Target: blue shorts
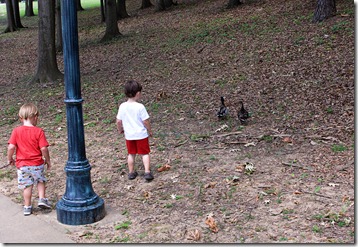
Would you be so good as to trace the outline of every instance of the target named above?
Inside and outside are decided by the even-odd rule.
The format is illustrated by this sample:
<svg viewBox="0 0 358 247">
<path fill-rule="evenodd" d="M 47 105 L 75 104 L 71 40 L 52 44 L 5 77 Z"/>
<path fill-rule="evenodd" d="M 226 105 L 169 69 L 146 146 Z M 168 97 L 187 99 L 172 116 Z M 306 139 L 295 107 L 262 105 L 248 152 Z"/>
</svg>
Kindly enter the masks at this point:
<svg viewBox="0 0 358 247">
<path fill-rule="evenodd" d="M 47 180 L 44 175 L 44 163 L 43 165 L 37 166 L 27 166 L 21 167 L 17 169 L 18 181 L 18 188 L 20 189 L 24 189 L 38 183 L 39 182 L 46 182 Z"/>
</svg>

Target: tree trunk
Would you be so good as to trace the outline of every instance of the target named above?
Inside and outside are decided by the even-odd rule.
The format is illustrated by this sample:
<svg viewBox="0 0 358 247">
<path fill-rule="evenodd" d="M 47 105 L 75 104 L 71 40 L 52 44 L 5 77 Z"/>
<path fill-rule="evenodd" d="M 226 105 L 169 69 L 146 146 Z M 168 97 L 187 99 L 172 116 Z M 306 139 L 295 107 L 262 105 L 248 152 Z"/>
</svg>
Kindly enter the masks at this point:
<svg viewBox="0 0 358 247">
<path fill-rule="evenodd" d="M 33 9 L 33 0 L 26 0 L 25 3 L 25 16 L 29 17 L 31 16 L 35 16 Z"/>
<path fill-rule="evenodd" d="M 117 20 L 122 19 L 129 17 L 129 13 L 128 15 L 126 8 L 126 4 L 125 0 L 117 0 Z"/>
<path fill-rule="evenodd" d="M 101 11 L 101 21 L 104 22 L 105 22 L 105 7 L 104 0 L 100 0 L 100 4 L 101 8 L 100 7 Z"/>
<path fill-rule="evenodd" d="M 104 37 L 101 40 L 101 42 L 107 41 L 113 38 L 121 35 L 118 28 L 117 20 L 116 1 L 117 0 L 105 0 L 106 4 L 106 8 L 105 6 L 106 12 L 105 19 L 106 25 L 106 29 Z"/>
<path fill-rule="evenodd" d="M 77 11 L 83 11 L 84 10 L 82 6 L 81 5 L 81 0 L 76 0 L 77 4 Z"/>
<path fill-rule="evenodd" d="M 13 0 L 13 7 L 15 20 L 15 24 L 17 28 L 24 28 L 24 27 L 21 22 L 20 14 L 19 5 L 19 1 L 17 0 Z"/>
<path fill-rule="evenodd" d="M 234 8 L 240 5 L 241 4 L 240 0 L 229 0 L 227 7 L 229 9 Z"/>
<path fill-rule="evenodd" d="M 142 0 L 141 9 L 148 8 L 152 6 L 153 6 L 153 5 L 150 0 Z"/>
<path fill-rule="evenodd" d="M 56 56 L 55 37 L 55 4 L 56 0 L 38 0 L 38 16 L 39 20 L 38 37 L 38 56 L 37 71 L 34 77 L 29 83 L 39 82 L 41 83 L 50 82 L 54 82 L 60 79 L 63 80 L 63 74 L 59 70 L 57 64 Z"/>
<path fill-rule="evenodd" d="M 63 50 L 62 30 L 61 12 L 61 0 L 56 0 L 56 16 L 55 20 L 57 20 L 56 23 L 56 51 L 58 52 L 62 52 Z"/>
<path fill-rule="evenodd" d="M 313 20 L 314 23 L 320 22 L 326 19 L 335 15 L 337 11 L 336 6 L 336 4 L 335 0 L 317 0 L 317 4 L 314 15 Z"/>
<path fill-rule="evenodd" d="M 12 32 L 16 31 L 16 29 L 14 13 L 13 7 L 12 0 L 6 0 L 7 19 L 8 25 L 4 32 Z"/>
</svg>

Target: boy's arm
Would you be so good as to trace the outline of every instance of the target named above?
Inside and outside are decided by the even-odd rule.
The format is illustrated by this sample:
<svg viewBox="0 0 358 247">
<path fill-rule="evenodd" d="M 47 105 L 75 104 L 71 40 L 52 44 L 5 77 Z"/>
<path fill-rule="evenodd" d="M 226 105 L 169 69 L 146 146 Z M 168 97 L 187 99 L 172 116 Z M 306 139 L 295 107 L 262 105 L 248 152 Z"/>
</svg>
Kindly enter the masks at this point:
<svg viewBox="0 0 358 247">
<path fill-rule="evenodd" d="M 49 151 L 47 147 L 42 147 L 41 150 L 41 152 L 45 159 L 45 164 L 47 164 L 47 170 L 50 170 L 51 166 L 51 163 L 50 158 Z"/>
<path fill-rule="evenodd" d="M 149 119 L 147 119 L 143 121 L 143 123 L 148 132 L 150 137 L 152 137 L 152 132 L 150 123 Z"/>
<path fill-rule="evenodd" d="M 122 124 L 122 120 L 118 119 L 116 119 L 117 129 L 120 134 L 123 133 L 124 133 L 123 125 Z"/>
<path fill-rule="evenodd" d="M 16 146 L 12 144 L 8 144 L 8 150 L 7 154 L 8 162 L 9 165 L 15 165 L 15 159 L 14 161 L 13 156 L 15 152 Z"/>
</svg>

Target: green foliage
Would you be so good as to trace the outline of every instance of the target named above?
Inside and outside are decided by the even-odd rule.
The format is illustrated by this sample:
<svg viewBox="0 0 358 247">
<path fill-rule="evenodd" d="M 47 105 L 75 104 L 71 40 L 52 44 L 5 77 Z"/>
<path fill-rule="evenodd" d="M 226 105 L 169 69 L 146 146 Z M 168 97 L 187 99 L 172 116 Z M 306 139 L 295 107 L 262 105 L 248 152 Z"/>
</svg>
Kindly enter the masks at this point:
<svg viewBox="0 0 358 247">
<path fill-rule="evenodd" d="M 334 144 L 331 148 L 333 152 L 342 152 L 347 150 L 347 147 L 343 145 L 340 144 L 336 145 L 338 144 Z"/>
</svg>

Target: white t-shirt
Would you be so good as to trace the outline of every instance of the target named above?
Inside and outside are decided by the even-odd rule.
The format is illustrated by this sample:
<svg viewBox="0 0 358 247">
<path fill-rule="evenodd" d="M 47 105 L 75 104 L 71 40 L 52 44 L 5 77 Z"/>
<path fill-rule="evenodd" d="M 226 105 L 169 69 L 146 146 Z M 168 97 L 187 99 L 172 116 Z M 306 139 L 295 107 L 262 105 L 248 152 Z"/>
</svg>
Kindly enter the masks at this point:
<svg viewBox="0 0 358 247">
<path fill-rule="evenodd" d="M 144 125 L 143 121 L 149 118 L 149 114 L 147 113 L 146 109 L 143 104 L 136 102 L 125 102 L 120 105 L 116 119 L 122 120 L 125 138 L 128 140 L 140 140 L 149 137 L 147 130 Z"/>
</svg>

